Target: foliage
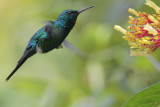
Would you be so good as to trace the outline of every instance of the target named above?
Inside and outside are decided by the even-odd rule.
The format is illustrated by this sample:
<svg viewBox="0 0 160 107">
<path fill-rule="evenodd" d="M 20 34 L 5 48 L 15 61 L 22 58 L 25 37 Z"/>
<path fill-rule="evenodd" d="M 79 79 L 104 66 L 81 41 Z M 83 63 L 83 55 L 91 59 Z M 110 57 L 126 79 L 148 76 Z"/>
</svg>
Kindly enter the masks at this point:
<svg viewBox="0 0 160 107">
<path fill-rule="evenodd" d="M 159 107 L 160 105 L 160 99 L 159 101 L 160 97 L 159 95 L 160 91 L 160 83 L 159 83 L 157 84 L 156 84 L 145 89 L 138 93 L 129 100 L 124 106 L 125 107 Z"/>
</svg>

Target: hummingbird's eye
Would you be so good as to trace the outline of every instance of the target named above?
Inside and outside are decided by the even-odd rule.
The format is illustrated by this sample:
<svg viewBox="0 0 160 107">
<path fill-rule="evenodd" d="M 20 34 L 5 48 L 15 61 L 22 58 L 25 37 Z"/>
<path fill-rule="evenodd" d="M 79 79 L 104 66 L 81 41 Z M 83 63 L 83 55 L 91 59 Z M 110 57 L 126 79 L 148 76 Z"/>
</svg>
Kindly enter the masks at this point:
<svg viewBox="0 0 160 107">
<path fill-rule="evenodd" d="M 69 14 L 71 14 L 70 10 L 68 13 Z"/>
</svg>

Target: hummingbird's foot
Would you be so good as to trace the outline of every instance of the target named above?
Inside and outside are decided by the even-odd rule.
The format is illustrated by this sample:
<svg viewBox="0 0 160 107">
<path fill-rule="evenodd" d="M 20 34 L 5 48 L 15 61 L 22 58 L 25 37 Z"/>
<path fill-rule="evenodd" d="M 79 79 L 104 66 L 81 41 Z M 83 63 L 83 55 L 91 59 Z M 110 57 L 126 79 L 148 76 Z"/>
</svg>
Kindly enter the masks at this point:
<svg viewBox="0 0 160 107">
<path fill-rule="evenodd" d="M 61 44 L 55 49 L 63 48 L 62 44 Z"/>
</svg>

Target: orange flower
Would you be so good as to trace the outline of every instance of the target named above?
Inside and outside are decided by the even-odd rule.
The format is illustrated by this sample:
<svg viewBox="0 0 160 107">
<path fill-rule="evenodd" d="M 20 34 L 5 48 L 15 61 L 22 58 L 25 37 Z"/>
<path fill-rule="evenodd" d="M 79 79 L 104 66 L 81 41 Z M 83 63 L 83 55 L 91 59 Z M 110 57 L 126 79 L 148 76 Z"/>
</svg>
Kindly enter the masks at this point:
<svg viewBox="0 0 160 107">
<path fill-rule="evenodd" d="M 122 37 L 128 41 L 131 49 L 130 54 L 132 56 L 146 56 L 150 54 L 156 50 L 160 45 L 160 15 L 157 15 L 160 14 L 160 7 L 158 7 L 155 3 L 150 0 L 146 0 L 146 2 L 145 4 L 152 8 L 156 11 L 157 14 L 154 14 L 151 15 L 147 13 L 143 12 L 138 12 L 133 9 L 129 8 L 128 11 L 133 14 L 137 16 L 137 18 L 133 18 L 132 16 L 129 16 L 129 21 L 128 23 L 132 25 L 130 26 L 128 26 L 128 31 L 117 25 L 114 26 L 114 30 L 115 29 L 126 35 Z"/>
</svg>

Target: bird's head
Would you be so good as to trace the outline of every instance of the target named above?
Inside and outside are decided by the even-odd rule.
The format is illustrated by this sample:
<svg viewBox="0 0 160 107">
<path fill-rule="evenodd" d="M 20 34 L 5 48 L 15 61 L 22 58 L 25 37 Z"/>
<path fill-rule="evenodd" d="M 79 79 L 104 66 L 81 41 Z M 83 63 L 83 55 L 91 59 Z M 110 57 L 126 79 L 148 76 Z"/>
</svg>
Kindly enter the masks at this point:
<svg viewBox="0 0 160 107">
<path fill-rule="evenodd" d="M 64 22 L 65 23 L 71 23 L 69 24 L 75 23 L 76 20 L 78 15 L 84 11 L 88 9 L 93 7 L 94 6 L 90 6 L 81 10 L 75 10 L 69 9 L 64 11 L 58 16 L 57 20 L 60 21 Z"/>
</svg>

